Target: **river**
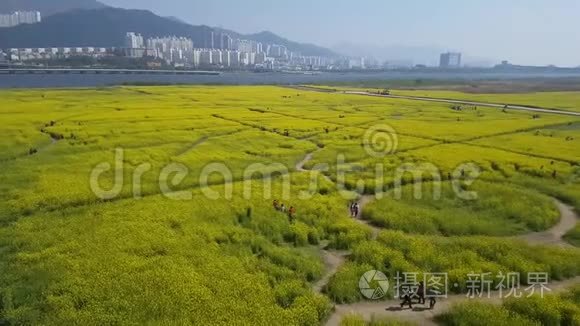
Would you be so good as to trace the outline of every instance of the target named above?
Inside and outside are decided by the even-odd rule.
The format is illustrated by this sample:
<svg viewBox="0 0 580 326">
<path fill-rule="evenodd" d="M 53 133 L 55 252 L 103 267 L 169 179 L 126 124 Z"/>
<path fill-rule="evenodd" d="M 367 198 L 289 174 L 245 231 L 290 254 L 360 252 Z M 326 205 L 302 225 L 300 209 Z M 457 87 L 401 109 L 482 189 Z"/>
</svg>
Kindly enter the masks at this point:
<svg viewBox="0 0 580 326">
<path fill-rule="evenodd" d="M 423 79 L 446 80 L 452 79 L 463 80 L 502 79 L 553 78 L 580 77 L 580 73 L 509 73 L 492 71 L 475 73 L 471 72 L 397 72 L 361 72 L 304 74 L 282 73 L 227 72 L 217 76 L 191 75 L 138 75 L 70 74 L 66 75 L 50 74 L 24 74 L 8 75 L 0 74 L 0 88 L 41 88 L 64 87 L 94 87 L 116 85 L 127 83 L 161 83 L 184 84 L 213 84 L 236 85 L 285 84 L 303 84 L 329 82 L 354 82 L 380 80 L 408 80 Z"/>
</svg>

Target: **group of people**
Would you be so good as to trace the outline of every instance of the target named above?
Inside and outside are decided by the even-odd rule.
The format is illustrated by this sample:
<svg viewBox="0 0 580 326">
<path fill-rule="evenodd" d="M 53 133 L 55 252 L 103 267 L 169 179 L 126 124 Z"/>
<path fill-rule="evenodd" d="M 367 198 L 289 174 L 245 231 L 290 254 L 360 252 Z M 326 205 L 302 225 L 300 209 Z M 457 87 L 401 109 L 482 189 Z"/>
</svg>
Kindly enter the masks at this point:
<svg viewBox="0 0 580 326">
<path fill-rule="evenodd" d="M 418 299 L 418 304 L 426 304 L 426 298 L 427 292 L 424 283 L 420 282 L 415 292 L 407 292 L 401 296 L 402 300 L 401 307 L 402 308 L 406 305 L 408 305 L 409 309 L 413 309 L 413 299 Z M 431 295 L 429 297 L 429 308 L 431 309 L 435 308 L 436 300 L 435 296 Z"/>
<path fill-rule="evenodd" d="M 288 207 L 283 203 L 279 202 L 276 198 L 273 202 L 273 206 L 275 210 L 283 213 L 287 213 L 289 218 L 291 222 L 294 220 L 296 212 L 296 208 L 294 206 L 290 206 L 290 208 L 286 208 Z"/>
<path fill-rule="evenodd" d="M 350 207 L 349 205 L 351 217 L 356 218 L 358 218 L 360 213 L 360 206 L 358 202 L 351 202 Z"/>
</svg>

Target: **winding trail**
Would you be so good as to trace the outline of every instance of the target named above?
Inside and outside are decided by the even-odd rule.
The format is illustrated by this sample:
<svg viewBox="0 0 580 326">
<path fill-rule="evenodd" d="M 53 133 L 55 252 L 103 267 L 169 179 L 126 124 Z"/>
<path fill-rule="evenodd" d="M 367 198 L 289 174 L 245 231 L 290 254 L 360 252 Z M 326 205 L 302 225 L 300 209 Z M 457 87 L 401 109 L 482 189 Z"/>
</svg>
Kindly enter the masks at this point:
<svg viewBox="0 0 580 326">
<path fill-rule="evenodd" d="M 580 217 L 577 215 L 572 207 L 554 198 L 554 202 L 560 214 L 560 220 L 556 225 L 546 231 L 529 233 L 520 236 L 510 237 L 513 239 L 517 239 L 525 241 L 530 245 L 548 245 L 571 248 L 576 248 L 563 239 L 564 235 L 574 228 L 579 221 L 580 223 Z M 376 198 L 372 195 L 365 195 L 360 198 L 358 202 L 362 212 L 366 206 L 373 202 Z M 358 219 L 356 220 L 372 228 L 376 235 L 382 230 L 375 226 L 369 221 Z"/>
<path fill-rule="evenodd" d="M 573 246 L 564 240 L 563 237 L 567 232 L 575 228 L 576 224 L 580 221 L 579 218 L 571 206 L 565 204 L 558 200 L 554 199 L 556 205 L 560 213 L 560 221 L 553 227 L 548 230 L 541 232 L 532 233 L 520 236 L 518 238 L 527 242 L 533 245 L 543 244 L 544 245 L 551 245 L 563 247 L 568 247 L 572 248 Z"/>
<path fill-rule="evenodd" d="M 502 301 L 500 291 L 490 291 L 488 297 L 486 292 L 483 298 L 471 299 L 464 294 L 456 295 L 451 295 L 447 298 L 439 301 L 432 310 L 422 305 L 415 305 L 414 309 L 401 309 L 399 300 L 379 301 L 368 301 L 351 304 L 343 304 L 335 305 L 333 312 L 327 321 L 325 326 L 338 326 L 344 317 L 350 314 L 357 314 L 367 321 L 377 318 L 388 318 L 415 323 L 419 325 L 436 325 L 434 318 L 448 311 L 456 304 L 469 300 L 500 305 Z M 554 198 L 554 200 L 561 216 L 559 223 L 547 231 L 528 234 L 512 238 L 523 240 L 532 245 L 549 245 L 575 248 L 563 240 L 563 236 L 570 230 L 574 228 L 579 219 L 573 208 Z M 345 262 L 349 252 L 332 251 L 321 248 L 326 271 L 323 277 L 311 287 L 318 293 L 322 293 L 331 279 Z M 548 293 L 554 294 L 564 291 L 568 288 L 580 283 L 580 276 L 568 280 L 550 283 Z M 314 152 L 307 154 L 303 160 L 297 163 L 296 170 L 300 172 L 310 172 L 304 167 L 320 149 Z M 361 195 L 358 200 L 361 213 L 365 207 L 377 198 L 373 195 Z M 364 220 L 357 218 L 356 222 L 369 226 L 373 231 L 373 239 L 377 239 L 381 229 Z"/>
<path fill-rule="evenodd" d="M 305 169 L 305 165 L 312 160 L 313 156 L 317 153 L 323 149 L 319 149 L 315 151 L 310 153 L 309 153 L 299 162 L 295 165 L 295 170 L 299 172 L 311 172 L 311 170 Z M 372 231 L 372 239 L 375 240 L 377 239 L 381 229 L 373 225 L 368 221 L 364 220 L 359 217 L 354 220 L 360 224 L 368 226 Z M 359 198 L 358 203 L 360 208 L 360 212 L 362 212 L 365 206 L 374 200 L 376 196 L 370 195 L 364 195 Z M 321 173 L 324 178 L 331 183 L 335 182 L 328 176 Z"/>
<path fill-rule="evenodd" d="M 332 277 L 336 274 L 342 265 L 346 262 L 346 257 L 351 253 L 344 251 L 330 251 L 322 248 L 322 257 L 325 265 L 326 271 L 322 278 L 318 282 L 314 283 L 312 287 L 313 291 L 318 293 L 322 293 Z"/>
<path fill-rule="evenodd" d="M 304 157 L 304 159 L 298 162 L 295 167 L 296 171 L 301 172 L 308 172 L 311 170 L 307 170 L 303 167 L 309 162 L 310 162 L 315 154 L 321 151 L 321 149 L 317 149 L 316 151 L 309 153 Z"/>
<path fill-rule="evenodd" d="M 381 231 L 381 228 L 374 226 L 370 221 L 362 219 L 361 216 L 364 209 L 367 205 L 371 203 L 376 199 L 375 195 L 364 195 L 359 198 L 358 203 L 360 208 L 360 212 L 359 217 L 354 220 L 358 222 L 358 223 L 363 224 L 371 228 L 371 229 L 373 233 L 372 239 L 375 240 L 377 239 Z"/>
<path fill-rule="evenodd" d="M 435 317 L 450 310 L 456 304 L 467 301 L 475 301 L 494 304 L 498 305 L 502 303 L 501 294 L 497 291 L 490 291 L 488 299 L 486 291 L 483 298 L 478 298 L 474 299 L 468 298 L 465 294 L 461 295 L 450 295 L 447 299 L 438 301 L 435 307 L 431 310 L 422 305 L 415 305 L 413 310 L 400 308 L 400 301 L 396 300 L 369 302 L 363 302 L 347 305 L 336 305 L 334 312 L 326 323 L 327 326 L 335 326 L 340 325 L 341 320 L 346 316 L 350 314 L 358 314 L 368 321 L 372 320 L 372 318 L 390 318 L 415 323 L 419 325 L 437 325 L 434 320 Z M 551 291 L 546 291 L 545 294 L 555 294 L 560 293 L 580 282 L 580 276 L 566 281 L 550 283 L 548 287 Z M 536 294 L 540 290 L 536 287 Z M 525 291 L 525 286 L 520 289 Z"/>
<path fill-rule="evenodd" d="M 346 262 L 346 257 L 350 256 L 350 252 L 346 251 L 329 250 L 325 249 L 328 243 L 322 243 L 320 248 L 325 267 L 325 273 L 322 278 L 311 286 L 314 292 L 322 294 L 330 280 L 338 271 L 342 265 Z M 320 148 L 315 151 L 307 154 L 304 159 L 298 162 L 295 167 L 296 171 L 301 172 L 312 172 L 303 167 L 312 159 L 314 155 L 322 150 Z M 326 180 L 333 181 L 328 176 L 322 174 Z"/>
<path fill-rule="evenodd" d="M 312 170 L 306 169 L 305 166 L 308 162 L 310 162 L 315 154 L 323 150 L 321 149 L 323 148 L 318 148 L 318 149 L 312 152 L 307 154 L 304 158 L 304 159 L 297 163 L 295 167 L 295 170 L 299 172 L 312 172 Z M 321 176 L 330 183 L 334 184 L 334 181 L 329 177 L 323 173 L 320 173 Z"/>
</svg>

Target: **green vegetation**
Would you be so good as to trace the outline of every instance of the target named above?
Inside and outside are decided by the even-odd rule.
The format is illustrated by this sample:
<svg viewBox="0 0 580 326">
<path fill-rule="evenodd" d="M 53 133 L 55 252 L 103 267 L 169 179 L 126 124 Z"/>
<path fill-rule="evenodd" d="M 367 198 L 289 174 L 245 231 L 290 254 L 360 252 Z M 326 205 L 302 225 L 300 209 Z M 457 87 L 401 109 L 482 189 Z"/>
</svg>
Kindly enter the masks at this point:
<svg viewBox="0 0 580 326">
<path fill-rule="evenodd" d="M 439 189 L 430 185 L 424 186 L 421 198 L 414 198 L 414 186 L 404 186 L 400 199 L 393 194 L 382 200 L 373 203 L 363 211 L 363 218 L 371 221 L 376 225 L 386 229 L 401 230 L 409 233 L 439 235 L 488 235 L 503 236 L 544 230 L 555 224 L 559 217 L 559 213 L 554 207 L 550 198 L 535 192 L 502 184 L 493 184 L 481 181 L 466 189 L 457 189 L 457 191 L 477 193 L 477 199 L 471 198 L 462 199 L 457 196 L 450 182 L 445 182 L 440 190 L 441 194 L 434 194 L 434 190 Z"/>
<path fill-rule="evenodd" d="M 403 95 L 452 99 L 478 101 L 494 103 L 527 105 L 537 107 L 556 109 L 560 109 L 578 112 L 580 111 L 580 92 L 543 92 L 515 94 L 480 94 L 466 93 L 455 91 L 425 90 L 397 90 L 392 92 L 395 95 Z"/>
<path fill-rule="evenodd" d="M 580 247 L 580 222 L 579 222 L 574 229 L 568 232 L 564 237 L 564 239 L 573 245 L 577 247 Z"/>
<path fill-rule="evenodd" d="M 471 302 L 457 305 L 450 311 L 438 317 L 438 322 L 442 325 L 454 326 L 457 325 L 552 325 L 556 326 L 561 325 L 578 325 L 580 322 L 580 287 L 575 287 L 566 293 L 561 295 L 546 295 L 543 299 L 539 296 L 534 296 L 527 298 L 512 298 L 507 300 L 500 306 L 475 302 Z"/>
<path fill-rule="evenodd" d="M 120 87 L 93 89 L 25 90 L 0 90 L 0 113 L 3 122 L 0 143 L 0 324 L 195 324 L 318 325 L 331 314 L 332 303 L 361 301 L 357 280 L 369 269 L 380 269 L 391 277 L 398 272 L 447 272 L 463 291 L 467 273 L 509 271 L 524 273 L 546 271 L 554 281 L 580 275 L 580 251 L 539 244 L 532 246 L 510 236 L 548 229 L 558 222 L 558 214 L 551 196 L 580 208 L 579 152 L 575 142 L 580 136 L 577 118 L 546 114 L 535 120 L 532 113 L 486 109 L 455 111 L 446 105 L 269 87 Z M 391 125 L 397 134 L 396 148 L 387 156 L 370 156 L 363 143 L 367 128 L 379 124 Z M 464 163 L 476 164 L 482 172 L 477 183 L 458 185 L 464 191 L 477 191 L 479 199 L 471 202 L 455 198 L 450 181 Z M 319 250 L 324 246 L 328 250 L 345 250 L 352 253 L 320 294 L 311 289 L 327 272 Z M 365 206 L 362 216 L 383 229 L 376 240 L 372 228 L 348 217 L 347 204 L 362 193 L 371 194 L 388 191 L 387 197 Z M 101 187 L 111 189 L 116 170 L 124 179 L 117 196 L 103 199 L 91 191 L 90 172 L 103 162 L 112 165 L 98 180 Z M 421 200 L 409 196 L 416 174 L 434 182 L 433 170 L 443 179 L 441 200 L 435 200 L 428 182 Z M 162 191 L 161 173 L 167 165 L 188 167 L 181 181 L 173 170 L 167 177 L 169 191 Z M 295 220 L 271 207 L 274 197 L 297 209 Z M 231 173 L 231 182 L 221 173 L 209 173 L 205 188 L 202 173 L 209 164 L 220 164 Z M 392 199 L 392 187 L 400 180 L 404 186 L 402 200 Z M 309 153 L 313 154 L 304 168 L 320 170 L 306 173 L 295 166 Z M 271 174 L 271 196 L 259 173 Z M 257 163 L 255 173 L 246 181 L 246 168 Z M 123 161 L 115 166 L 116 149 L 122 149 Z M 399 180 L 396 175 L 401 165 L 410 165 Z M 311 176 L 318 180 L 319 189 L 310 189 Z M 344 190 L 336 173 L 344 172 Z M 371 325 L 397 325 L 378 321 Z M 377 167 L 381 167 L 384 177 L 377 176 Z M 286 179 L 290 186 L 286 198 Z M 210 200 L 208 190 L 217 197 Z"/>
<path fill-rule="evenodd" d="M 373 320 L 369 322 L 364 321 L 363 317 L 353 314 L 355 315 L 350 315 L 345 317 L 341 322 L 340 326 L 412 326 L 416 324 L 406 322 L 402 322 L 397 320 L 391 320 L 383 319 Z"/>
<path fill-rule="evenodd" d="M 490 273 L 497 276 L 501 271 L 512 271 L 524 275 L 539 270 L 548 272 L 554 281 L 569 278 L 580 274 L 580 252 L 576 250 L 565 250 L 549 247 L 530 247 L 520 240 L 473 236 L 465 237 L 447 237 L 410 235 L 397 231 L 382 231 L 377 241 L 363 241 L 354 246 L 351 261 L 340 270 L 331 281 L 328 288 L 328 294 L 335 302 L 349 303 L 361 300 L 362 296 L 356 287 L 360 276 L 366 271 L 375 269 L 383 271 L 389 277 L 394 277 L 399 273 L 409 272 L 424 273 L 437 273 L 443 271 L 448 273 L 449 284 L 458 284 L 458 286 L 449 290 L 458 293 L 467 293 L 466 282 L 470 273 Z"/>
</svg>

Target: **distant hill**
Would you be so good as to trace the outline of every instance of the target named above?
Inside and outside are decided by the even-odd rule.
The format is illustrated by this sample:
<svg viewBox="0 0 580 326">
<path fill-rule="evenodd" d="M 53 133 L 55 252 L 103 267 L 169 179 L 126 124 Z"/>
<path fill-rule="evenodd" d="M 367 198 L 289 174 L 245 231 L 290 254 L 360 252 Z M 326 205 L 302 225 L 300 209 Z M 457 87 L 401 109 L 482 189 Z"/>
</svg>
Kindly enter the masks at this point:
<svg viewBox="0 0 580 326">
<path fill-rule="evenodd" d="M 253 34 L 241 35 L 231 31 L 225 31 L 234 36 L 259 42 L 270 44 L 276 44 L 285 45 L 289 49 L 294 52 L 298 52 L 304 55 L 321 56 L 336 56 L 337 54 L 331 50 L 326 48 L 311 44 L 301 43 L 295 42 L 281 37 L 273 33 L 266 31 L 261 32 Z"/>
<path fill-rule="evenodd" d="M 170 36 L 187 37 L 193 40 L 196 47 L 209 47 L 212 32 L 218 30 L 204 25 L 198 26 L 190 25 L 173 18 L 161 17 L 149 11 L 143 10 L 131 10 L 107 7 L 101 9 L 85 10 L 77 10 L 56 14 L 45 18 L 41 23 L 30 25 L 21 25 L 9 28 L 0 28 L 0 48 L 63 47 L 80 47 L 85 46 L 108 47 L 123 47 L 126 32 L 134 32 L 141 33 L 145 38 L 159 36 Z M 285 45 L 289 50 L 301 53 L 305 55 L 333 55 L 333 51 L 310 44 L 303 44 L 287 40 L 272 33 L 266 32 L 244 36 L 234 32 L 228 31 L 233 37 L 240 37 L 267 43 Z"/>
<path fill-rule="evenodd" d="M 63 47 L 86 46 L 109 47 L 124 47 L 124 39 L 127 32 L 137 32 L 146 37 L 171 35 L 189 37 L 197 44 L 203 44 L 209 36 L 212 29 L 206 26 L 193 26 L 156 15 L 149 11 L 141 10 L 128 10 L 108 7 L 103 9 L 85 10 L 79 10 L 62 13 L 47 17 L 42 23 L 0 29 L 0 47 L 5 48 L 15 47 L 19 48 L 26 47 Z"/>
<path fill-rule="evenodd" d="M 107 6 L 95 0 L 0 0 L 0 13 L 10 13 L 16 11 L 40 11 L 44 17 L 59 13 L 65 12 L 77 9 L 95 9 L 104 8 Z"/>
</svg>

